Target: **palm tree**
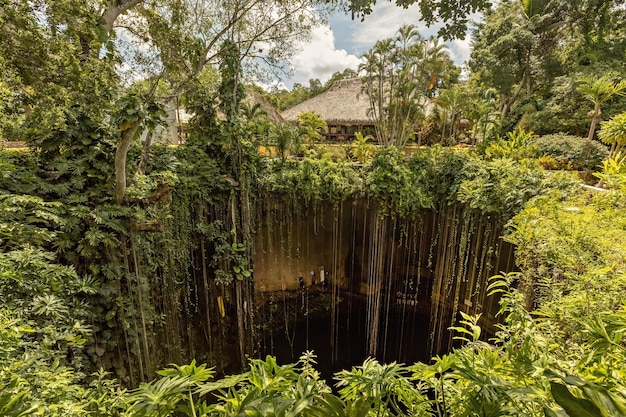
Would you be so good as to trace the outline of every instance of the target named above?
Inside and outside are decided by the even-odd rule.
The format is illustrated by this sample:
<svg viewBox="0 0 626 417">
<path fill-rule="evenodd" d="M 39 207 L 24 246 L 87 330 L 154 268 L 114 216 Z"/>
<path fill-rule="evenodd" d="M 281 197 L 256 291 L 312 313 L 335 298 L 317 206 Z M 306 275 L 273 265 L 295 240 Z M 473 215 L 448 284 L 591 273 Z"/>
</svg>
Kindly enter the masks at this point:
<svg viewBox="0 0 626 417">
<path fill-rule="evenodd" d="M 585 98 L 593 103 L 594 107 L 591 113 L 592 119 L 590 129 L 588 135 L 588 139 L 593 139 L 594 134 L 598 123 L 600 121 L 601 105 L 616 96 L 620 96 L 626 94 L 626 80 L 622 80 L 615 84 L 613 74 L 607 74 L 599 78 L 590 76 L 584 77 L 578 80 L 577 91 L 583 94 Z"/>
<path fill-rule="evenodd" d="M 472 143 L 475 144 L 479 136 L 484 141 L 501 123 L 502 114 L 498 111 L 497 98 L 497 92 L 493 89 L 488 89 L 482 94 L 472 97 L 468 107 L 468 117 L 472 123 Z"/>
<path fill-rule="evenodd" d="M 447 58 L 442 45 L 421 37 L 414 26 L 408 25 L 400 28 L 396 37 L 377 42 L 372 50 L 364 55 L 365 62 L 358 69 L 366 74 L 363 78 L 363 89 L 370 101 L 370 110 L 375 121 L 377 138 L 381 145 L 391 145 L 402 147 L 415 133 L 418 119 L 423 115 L 423 110 L 429 93 L 434 87 Z"/>
<path fill-rule="evenodd" d="M 446 126 L 449 122 L 450 128 L 450 137 L 456 137 L 457 132 L 458 122 L 461 118 L 462 110 L 468 98 L 467 91 L 461 87 L 455 87 L 450 89 L 442 89 L 439 96 L 434 100 L 441 112 L 442 131 L 441 142 L 443 144 L 445 140 Z"/>
<path fill-rule="evenodd" d="M 359 66 L 359 71 L 363 71 L 367 75 L 363 76 L 364 90 L 368 97 L 370 102 L 370 108 L 375 124 L 377 138 L 381 145 L 387 145 L 391 143 L 391 136 L 389 130 L 389 109 L 392 95 L 391 92 L 395 84 L 395 66 L 394 62 L 397 56 L 392 39 L 387 39 L 376 42 L 374 47 L 364 55 L 365 62 Z"/>
<path fill-rule="evenodd" d="M 274 144 L 278 155 L 284 163 L 284 161 L 291 146 L 297 140 L 298 132 L 296 127 L 288 123 L 279 123 L 281 124 L 276 124 L 271 127 L 269 133 L 269 137 Z"/>
</svg>

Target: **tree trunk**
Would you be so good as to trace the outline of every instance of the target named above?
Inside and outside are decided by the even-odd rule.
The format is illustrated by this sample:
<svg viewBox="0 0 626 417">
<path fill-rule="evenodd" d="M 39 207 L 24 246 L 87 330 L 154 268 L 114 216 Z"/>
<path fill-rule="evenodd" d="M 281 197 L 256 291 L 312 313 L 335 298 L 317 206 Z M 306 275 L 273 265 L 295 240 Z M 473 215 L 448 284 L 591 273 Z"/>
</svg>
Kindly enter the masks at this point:
<svg viewBox="0 0 626 417">
<path fill-rule="evenodd" d="M 588 140 L 592 140 L 594 136 L 596 128 L 600 118 L 600 104 L 601 103 L 597 102 L 594 107 L 593 115 L 590 128 L 588 135 Z"/>
<path fill-rule="evenodd" d="M 446 126 L 446 122 L 445 119 L 442 123 L 442 131 L 440 140 L 440 144 L 443 145 L 444 145 L 445 141 L 445 134 Z"/>
<path fill-rule="evenodd" d="M 147 133 L 143 146 L 141 157 L 140 161 L 138 165 L 137 174 L 144 175 L 150 153 L 150 148 L 152 143 L 152 139 L 154 135 L 151 131 Z"/>
<path fill-rule="evenodd" d="M 511 107 L 516 101 L 518 97 L 526 83 L 526 79 L 527 75 L 526 71 L 525 71 L 514 93 L 509 100 L 507 100 L 502 104 L 501 109 L 501 113 L 503 117 L 507 114 Z"/>
<path fill-rule="evenodd" d="M 129 148 L 133 138 L 143 122 L 144 118 L 143 117 L 138 119 L 127 129 L 123 131 L 122 136 L 117 146 L 115 157 L 115 182 L 116 182 L 113 196 L 117 204 L 121 204 L 125 195 L 126 187 L 126 161 Z"/>
</svg>

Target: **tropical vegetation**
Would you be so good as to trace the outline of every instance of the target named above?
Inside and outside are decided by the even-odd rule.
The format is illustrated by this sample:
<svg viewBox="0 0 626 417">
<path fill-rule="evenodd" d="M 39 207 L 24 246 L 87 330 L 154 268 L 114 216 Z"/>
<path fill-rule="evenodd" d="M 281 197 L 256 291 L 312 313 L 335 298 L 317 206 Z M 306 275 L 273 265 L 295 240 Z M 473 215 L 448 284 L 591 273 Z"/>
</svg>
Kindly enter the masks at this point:
<svg viewBox="0 0 626 417">
<path fill-rule="evenodd" d="M 273 122 L 247 100 L 253 82 L 283 71 L 297 41 L 306 37 L 335 2 L 238 0 L 234 2 L 174 0 L 62 1 L 9 0 L 0 5 L 0 139 L 8 147 L 0 152 L 0 415 L 15 416 L 549 416 L 626 416 L 626 309 L 623 298 L 626 273 L 626 227 L 622 214 L 626 205 L 625 111 L 623 58 L 626 52 L 625 11 L 618 1 L 418 1 L 425 22 L 446 21 L 440 33 L 447 37 L 465 34 L 468 12 L 485 11 L 485 19 L 474 27 L 472 55 L 465 80 L 438 40 L 422 38 L 413 25 L 402 27 L 394 38 L 379 41 L 363 58 L 363 90 L 370 100 L 377 128 L 375 138 L 360 132 L 347 148 L 320 143 L 328 125 L 315 113 L 301 115 L 299 127 Z M 325 210 L 337 217 L 342 203 L 359 201 L 375 210 L 372 219 L 384 242 L 397 237 L 403 243 L 418 236 L 425 212 L 439 219 L 433 233 L 462 249 L 465 259 L 438 266 L 455 272 L 436 290 L 449 298 L 471 279 L 467 260 L 472 252 L 484 253 L 479 270 L 490 269 L 496 244 L 515 244 L 515 270 L 498 274 L 482 287 L 463 286 L 498 306 L 472 315 L 479 306 L 454 302 L 440 324 L 452 342 L 423 363 L 383 363 L 374 357 L 362 358 L 362 363 L 323 377 L 314 352 L 304 351 L 296 363 L 280 365 L 274 356 L 259 358 L 260 342 L 269 330 L 255 305 L 255 238 L 271 226 L 287 230 L 274 255 L 290 262 L 285 246 L 297 246 L 294 218 L 316 216 Z M 264 94 L 273 103 L 292 104 L 330 87 L 312 79 L 309 89 Z M 193 115 L 188 124 L 175 126 L 185 144 L 169 146 L 164 117 L 184 108 Z M 369 14 L 373 2 L 351 0 L 340 4 L 360 17 Z M 470 241 L 470 231 L 491 238 L 493 246 Z M 358 75 L 348 70 L 333 75 L 337 79 Z M 269 315 L 280 307 L 274 298 L 268 304 Z M 26 146 L 12 151 L 7 145 L 20 141 Z"/>
</svg>

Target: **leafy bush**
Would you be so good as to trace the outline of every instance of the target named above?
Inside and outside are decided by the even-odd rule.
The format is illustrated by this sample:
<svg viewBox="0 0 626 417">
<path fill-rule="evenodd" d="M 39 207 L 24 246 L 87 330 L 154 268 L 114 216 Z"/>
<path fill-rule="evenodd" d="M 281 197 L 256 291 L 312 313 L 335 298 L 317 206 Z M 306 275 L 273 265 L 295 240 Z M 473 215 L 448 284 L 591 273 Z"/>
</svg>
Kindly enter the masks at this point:
<svg viewBox="0 0 626 417">
<path fill-rule="evenodd" d="M 328 158 L 306 157 L 302 160 L 289 159 L 282 163 L 277 160 L 265 159 L 265 166 L 260 168 L 256 179 L 256 186 L 259 192 L 268 192 L 288 195 L 297 200 L 302 199 L 308 202 L 326 200 L 341 200 L 358 194 L 361 181 L 352 164 L 346 162 L 342 163 L 334 162 Z"/>
<path fill-rule="evenodd" d="M 497 134 L 494 140 L 481 142 L 476 148 L 477 152 L 483 156 L 487 160 L 506 158 L 520 160 L 532 157 L 533 151 L 529 141 L 532 136 L 532 132 L 527 132 L 522 129 L 518 129 L 507 133 L 505 138 Z"/>
<path fill-rule="evenodd" d="M 584 170 L 591 171 L 595 170 L 601 165 L 602 161 L 608 157 L 608 150 L 599 142 L 585 138 L 560 133 L 551 135 L 539 136 L 535 136 L 528 141 L 528 144 L 533 147 L 534 157 L 539 158 L 551 157 L 552 160 L 542 159 L 543 162 L 550 162 L 542 166 L 548 169 L 554 169 L 552 168 L 571 170 Z"/>
<path fill-rule="evenodd" d="M 381 208 L 388 213 L 403 215 L 408 215 L 417 210 L 432 207 L 433 203 L 428 195 L 424 184 L 420 183 L 416 172 L 411 170 L 404 160 L 403 155 L 396 147 L 386 147 L 377 152 L 371 164 L 371 168 L 366 177 L 366 188 L 368 196 L 375 199 L 381 203 Z"/>
<path fill-rule="evenodd" d="M 457 195 L 460 184 L 466 179 L 466 173 L 473 172 L 477 169 L 477 165 L 483 163 L 474 156 L 467 152 L 437 145 L 416 153 L 408 162 L 409 169 L 414 172 L 418 178 L 417 182 L 426 188 L 429 196 L 433 201 L 437 201 L 451 203 L 457 201 Z"/>
<path fill-rule="evenodd" d="M 601 128 L 598 135 L 603 142 L 611 146 L 611 155 L 614 155 L 620 151 L 626 143 L 626 112 L 617 115 L 608 120 L 601 123 Z"/>
<path fill-rule="evenodd" d="M 369 135 L 364 136 L 361 132 L 355 132 L 355 138 L 351 145 L 351 148 L 349 152 L 352 158 L 359 162 L 363 164 L 369 162 L 374 157 L 376 149 L 374 145 L 367 142 L 370 140 L 374 140 L 373 136 Z"/>
<path fill-rule="evenodd" d="M 599 194 L 578 194 L 562 201 L 547 197 L 535 200 L 513 219 L 511 232 L 506 239 L 517 245 L 516 261 L 532 280 L 532 284 L 542 292 L 536 294 L 536 302 L 541 303 L 552 301 L 564 303 L 564 293 L 571 293 L 580 282 L 577 278 L 608 268 L 602 275 L 619 274 L 626 269 L 626 236 L 623 232 L 626 228 L 626 222 L 621 214 L 626 204 L 625 196 L 612 192 Z M 616 295 L 603 290 L 596 295 L 606 298 Z"/>
<path fill-rule="evenodd" d="M 568 173 L 557 175 L 551 175 L 543 170 L 533 161 L 518 163 L 510 159 L 505 158 L 477 164 L 474 166 L 475 170 L 466 172 L 466 179 L 460 184 L 457 199 L 484 213 L 491 213 L 498 214 L 502 220 L 508 219 L 520 212 L 533 197 L 550 193 L 554 190 L 560 195 L 566 195 L 578 189 L 579 180 Z"/>
<path fill-rule="evenodd" d="M 98 291 L 94 280 L 88 277 L 79 277 L 73 268 L 55 264 L 53 254 L 30 248 L 0 254 L 0 299 L 5 300 L 0 313 L 0 391 L 0 415 L 67 416 L 85 416 L 90 415 L 109 416 L 120 415 L 125 406 L 117 383 L 102 371 L 96 375 L 88 376 L 86 371 L 90 365 L 86 349 L 93 334 L 93 328 L 89 324 L 95 316 L 93 308 L 88 301 Z"/>
<path fill-rule="evenodd" d="M 603 161 L 603 167 L 602 172 L 594 173 L 594 176 L 600 179 L 600 185 L 606 188 L 618 190 L 621 190 L 622 193 L 626 191 L 626 155 L 622 155 L 620 151 L 617 154 Z"/>
</svg>

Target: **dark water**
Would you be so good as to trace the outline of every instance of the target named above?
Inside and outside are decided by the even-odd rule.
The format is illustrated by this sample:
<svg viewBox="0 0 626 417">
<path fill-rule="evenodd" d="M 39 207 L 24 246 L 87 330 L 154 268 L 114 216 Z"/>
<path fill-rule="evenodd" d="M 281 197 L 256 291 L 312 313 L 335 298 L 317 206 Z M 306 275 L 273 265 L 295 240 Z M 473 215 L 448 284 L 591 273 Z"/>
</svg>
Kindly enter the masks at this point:
<svg viewBox="0 0 626 417">
<path fill-rule="evenodd" d="M 334 373 L 361 364 L 368 356 L 368 336 L 367 303 L 365 297 L 346 293 L 340 295 L 337 309 L 334 333 L 331 314 L 332 300 L 329 294 L 322 291 L 308 291 L 288 294 L 282 299 L 282 294 L 278 294 L 260 310 L 259 319 L 262 323 L 262 334 L 260 350 L 260 356 L 272 355 L 277 357 L 279 363 L 283 364 L 296 362 L 301 354 L 307 350 L 314 352 L 318 363 L 316 368 L 325 380 L 331 380 Z M 405 364 L 428 360 L 429 336 L 429 306 L 426 300 L 408 299 L 399 294 L 383 305 L 376 356 L 380 362 L 387 363 L 395 361 Z"/>
</svg>

